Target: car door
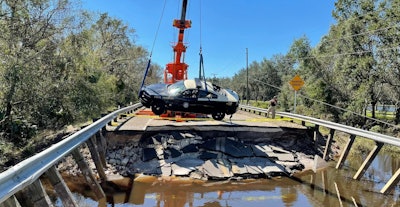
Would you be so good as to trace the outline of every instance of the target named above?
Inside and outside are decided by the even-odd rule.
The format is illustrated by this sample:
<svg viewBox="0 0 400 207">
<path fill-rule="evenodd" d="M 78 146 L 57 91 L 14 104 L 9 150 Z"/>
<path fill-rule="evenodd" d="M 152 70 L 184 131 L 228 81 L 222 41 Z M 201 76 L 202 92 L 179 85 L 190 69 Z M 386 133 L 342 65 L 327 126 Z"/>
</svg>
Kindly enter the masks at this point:
<svg viewBox="0 0 400 207">
<path fill-rule="evenodd" d="M 180 110 L 187 111 L 193 111 L 193 108 L 196 108 L 198 97 L 198 90 L 196 89 L 187 89 L 183 91 L 176 97 L 175 101 L 175 108 Z"/>
<path fill-rule="evenodd" d="M 218 106 L 218 101 L 217 103 L 218 97 L 219 96 L 215 93 L 211 91 L 207 90 L 199 90 L 198 101 L 198 107 L 200 108 L 207 113 L 209 113 L 213 112 L 216 107 Z"/>
</svg>

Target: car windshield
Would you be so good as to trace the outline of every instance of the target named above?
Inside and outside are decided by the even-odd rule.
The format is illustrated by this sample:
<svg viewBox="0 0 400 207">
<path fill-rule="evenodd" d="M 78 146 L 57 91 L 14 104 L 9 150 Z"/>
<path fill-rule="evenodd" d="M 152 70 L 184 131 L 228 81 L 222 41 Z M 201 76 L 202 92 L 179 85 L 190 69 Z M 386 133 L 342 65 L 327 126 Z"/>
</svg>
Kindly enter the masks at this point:
<svg viewBox="0 0 400 207">
<path fill-rule="evenodd" d="M 186 88 L 184 84 L 184 81 L 180 81 L 178 82 L 177 82 L 168 86 L 168 94 L 171 95 L 175 96 L 179 94 L 181 92 L 185 90 L 186 90 Z"/>
</svg>

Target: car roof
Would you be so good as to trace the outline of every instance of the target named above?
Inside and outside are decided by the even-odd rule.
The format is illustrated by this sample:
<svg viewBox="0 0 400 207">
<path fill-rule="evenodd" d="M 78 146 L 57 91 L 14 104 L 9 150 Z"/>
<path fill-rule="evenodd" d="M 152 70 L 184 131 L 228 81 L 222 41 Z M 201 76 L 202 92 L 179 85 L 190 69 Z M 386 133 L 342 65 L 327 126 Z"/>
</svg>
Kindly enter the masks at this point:
<svg viewBox="0 0 400 207">
<path fill-rule="evenodd" d="M 191 80 L 185 80 L 184 83 L 185 87 L 189 89 L 194 88 L 196 88 L 196 84 L 194 80 L 190 79 Z"/>
<path fill-rule="evenodd" d="M 211 82 L 209 82 L 201 81 L 200 79 L 196 78 L 194 79 L 189 79 L 184 81 L 184 84 L 187 89 L 205 89 L 205 83 L 207 83 L 207 90 L 214 91 Z"/>
</svg>

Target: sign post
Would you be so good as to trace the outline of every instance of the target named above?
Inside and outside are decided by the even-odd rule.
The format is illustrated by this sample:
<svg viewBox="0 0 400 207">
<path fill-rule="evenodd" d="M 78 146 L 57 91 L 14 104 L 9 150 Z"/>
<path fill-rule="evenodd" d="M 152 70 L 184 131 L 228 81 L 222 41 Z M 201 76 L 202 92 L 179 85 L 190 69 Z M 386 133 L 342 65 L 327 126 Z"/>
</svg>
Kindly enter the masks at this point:
<svg viewBox="0 0 400 207">
<path fill-rule="evenodd" d="M 296 113 L 297 97 L 297 91 L 301 89 L 300 88 L 304 85 L 304 82 L 299 75 L 296 75 L 289 83 L 295 91 L 294 102 L 294 108 L 293 113 Z"/>
</svg>

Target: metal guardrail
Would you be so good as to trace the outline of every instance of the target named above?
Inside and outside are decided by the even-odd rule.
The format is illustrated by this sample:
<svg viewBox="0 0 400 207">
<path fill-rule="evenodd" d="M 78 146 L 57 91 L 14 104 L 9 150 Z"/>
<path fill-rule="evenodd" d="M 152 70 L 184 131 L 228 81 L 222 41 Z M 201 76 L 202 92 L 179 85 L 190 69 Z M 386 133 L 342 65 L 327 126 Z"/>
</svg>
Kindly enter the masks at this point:
<svg viewBox="0 0 400 207">
<path fill-rule="evenodd" d="M 138 109 L 142 104 L 138 103 L 115 111 L 103 117 L 92 124 L 63 140 L 53 145 L 47 149 L 21 162 L 0 174 L 0 203 L 2 203 L 17 192 L 23 189 L 34 182 L 51 167 L 59 162 L 64 157 L 71 153 L 75 149 L 94 135 L 102 128 L 118 116 L 119 114 Z M 309 122 L 318 125 L 355 135 L 367 138 L 380 142 L 393 145 L 400 147 L 400 139 L 395 137 L 390 136 L 364 130 L 332 122 L 295 114 L 283 112 L 277 112 L 277 115 Z M 240 105 L 241 109 L 263 113 L 267 113 L 266 109 L 244 105 Z"/>
<path fill-rule="evenodd" d="M 374 140 L 379 142 L 396 146 L 400 147 L 400 138 L 395 137 L 382 134 L 361 129 L 329 121 L 322 120 L 297 114 L 290 113 L 284 112 L 277 112 L 276 115 L 300 120 L 304 121 L 329 128 L 344 132 L 358 136 Z M 246 105 L 240 105 L 239 107 L 242 109 L 264 113 L 266 113 L 267 109 L 260 108 Z"/>
<path fill-rule="evenodd" d="M 136 109 L 142 106 L 141 102 L 115 111 L 105 116 L 65 139 L 53 145 L 47 149 L 21 162 L 0 174 L 0 203 L 4 202 L 8 198 L 34 182 L 51 167 L 56 164 L 73 150 L 86 141 L 120 114 Z"/>
</svg>

